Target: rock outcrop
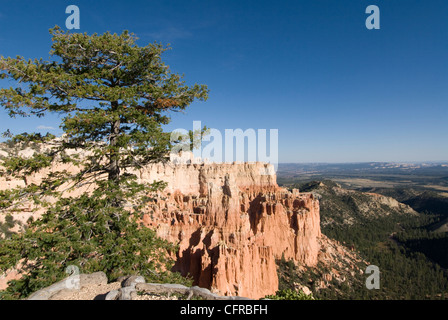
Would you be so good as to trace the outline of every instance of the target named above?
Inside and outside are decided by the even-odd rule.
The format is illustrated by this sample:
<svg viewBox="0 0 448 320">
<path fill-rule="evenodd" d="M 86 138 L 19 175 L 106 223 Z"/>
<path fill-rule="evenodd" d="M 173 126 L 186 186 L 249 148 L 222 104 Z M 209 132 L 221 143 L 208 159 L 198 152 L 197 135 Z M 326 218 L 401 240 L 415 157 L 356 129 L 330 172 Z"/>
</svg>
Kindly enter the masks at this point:
<svg viewBox="0 0 448 320">
<path fill-rule="evenodd" d="M 233 296 L 219 296 L 206 289 L 195 286 L 193 287 L 187 287 L 183 285 L 177 284 L 146 283 L 144 277 L 135 275 L 121 277 L 115 282 L 108 283 L 106 274 L 102 272 L 98 272 L 90 274 L 86 274 L 72 275 L 50 286 L 40 289 L 29 296 L 26 300 L 188 300 L 192 299 L 215 300 L 251 300 L 245 297 Z"/>
<path fill-rule="evenodd" d="M 278 280 L 275 260 L 283 257 L 307 266 L 316 265 L 320 248 L 318 241 L 320 236 L 319 202 L 310 194 L 300 194 L 297 190 L 290 192 L 278 186 L 272 166 L 261 163 L 236 163 L 232 164 L 199 164 L 183 165 L 159 164 L 141 173 L 141 179 L 146 181 L 163 180 L 168 182 L 167 192 L 155 203 L 149 207 L 143 219 L 146 225 L 156 229 L 159 236 L 180 245 L 175 268 L 183 274 L 192 276 L 197 286 L 209 288 L 220 294 L 245 296 L 251 298 L 259 298 L 269 294 L 274 294 L 278 287 Z"/>
</svg>

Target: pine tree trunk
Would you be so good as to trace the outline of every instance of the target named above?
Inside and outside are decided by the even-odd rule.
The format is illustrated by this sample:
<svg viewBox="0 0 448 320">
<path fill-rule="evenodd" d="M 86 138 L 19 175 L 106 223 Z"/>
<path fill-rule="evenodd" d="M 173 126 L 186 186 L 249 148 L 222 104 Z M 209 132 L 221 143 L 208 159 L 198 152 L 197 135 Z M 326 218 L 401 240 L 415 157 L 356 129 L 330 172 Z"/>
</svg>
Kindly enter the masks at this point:
<svg viewBox="0 0 448 320">
<path fill-rule="evenodd" d="M 109 171 L 109 175 L 108 177 L 109 181 L 113 181 L 119 185 L 120 172 L 119 163 L 119 152 L 117 146 L 120 129 L 120 118 L 111 124 L 111 133 L 110 144 L 112 152 L 110 156 Z M 115 109 L 118 107 L 118 102 L 112 102 L 112 108 Z"/>
</svg>

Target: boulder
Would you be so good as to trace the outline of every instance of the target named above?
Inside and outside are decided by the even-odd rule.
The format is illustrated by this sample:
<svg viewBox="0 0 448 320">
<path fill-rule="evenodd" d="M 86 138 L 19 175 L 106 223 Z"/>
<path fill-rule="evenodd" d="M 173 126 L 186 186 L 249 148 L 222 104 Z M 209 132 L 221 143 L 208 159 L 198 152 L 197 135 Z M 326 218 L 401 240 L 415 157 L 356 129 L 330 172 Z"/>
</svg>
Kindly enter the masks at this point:
<svg viewBox="0 0 448 320">
<path fill-rule="evenodd" d="M 105 297 L 105 300 L 118 300 L 120 295 L 120 291 L 118 290 L 114 290 L 110 291 Z"/>
<path fill-rule="evenodd" d="M 131 287 L 123 287 L 118 290 L 119 292 L 117 298 L 118 296 L 118 300 L 133 300 L 133 296 L 132 293 L 136 293 L 137 292 L 135 288 Z"/>
<path fill-rule="evenodd" d="M 139 276 L 133 275 L 134 276 L 123 277 L 125 278 L 120 280 L 122 287 L 131 287 L 135 288 L 136 284 L 139 283 L 144 283 L 146 282 L 143 276 Z"/>
</svg>

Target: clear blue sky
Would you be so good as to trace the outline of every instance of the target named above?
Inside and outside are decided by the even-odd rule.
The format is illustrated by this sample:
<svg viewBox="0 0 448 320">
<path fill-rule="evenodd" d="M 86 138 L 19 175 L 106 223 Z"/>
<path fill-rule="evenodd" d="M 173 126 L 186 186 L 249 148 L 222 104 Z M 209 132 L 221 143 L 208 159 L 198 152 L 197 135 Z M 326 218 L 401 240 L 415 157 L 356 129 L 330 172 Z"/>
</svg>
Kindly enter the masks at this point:
<svg viewBox="0 0 448 320">
<path fill-rule="evenodd" d="M 139 44 L 144 45 L 155 40 L 171 44 L 173 49 L 166 54 L 165 60 L 173 72 L 184 74 L 187 83 L 206 83 L 211 91 L 208 102 L 195 103 L 183 114 L 174 114 L 169 129 L 179 128 L 192 129 L 192 120 L 200 120 L 209 127 L 220 129 L 279 129 L 279 162 L 423 161 L 448 159 L 448 0 L 368 0 L 250 1 L 246 0 L 120 1 L 109 0 L 71 1 L 2 1 L 0 7 L 0 56 L 48 57 L 51 43 L 48 29 L 57 24 L 65 28 L 65 7 L 70 4 L 78 5 L 81 12 L 81 32 L 100 33 L 107 31 L 121 33 L 125 28 L 140 37 Z M 39 126 L 58 127 L 58 117 L 11 120 L 2 112 L 0 122 L 0 131 L 11 128 L 14 132 L 33 131 Z M 369 30 L 365 27 L 366 7 L 373 4 L 381 9 L 381 30 Z"/>
</svg>

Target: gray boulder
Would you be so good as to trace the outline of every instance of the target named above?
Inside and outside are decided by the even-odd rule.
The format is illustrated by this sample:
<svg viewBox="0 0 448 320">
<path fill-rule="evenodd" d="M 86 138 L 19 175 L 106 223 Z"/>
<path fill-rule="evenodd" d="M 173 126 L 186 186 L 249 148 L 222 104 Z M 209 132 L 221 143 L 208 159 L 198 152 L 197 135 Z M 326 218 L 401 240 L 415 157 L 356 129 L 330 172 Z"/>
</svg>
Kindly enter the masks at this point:
<svg viewBox="0 0 448 320">
<path fill-rule="evenodd" d="M 121 293 L 119 290 L 113 290 L 111 291 L 106 295 L 105 300 L 118 300 Z"/>
<path fill-rule="evenodd" d="M 132 300 L 133 296 L 132 293 L 136 293 L 136 289 L 132 287 L 123 287 L 119 289 L 118 300 Z"/>
<path fill-rule="evenodd" d="M 146 282 L 143 276 L 131 276 L 127 277 L 121 281 L 121 286 L 124 287 L 131 287 L 135 288 L 136 284 L 139 283 L 144 283 Z"/>
</svg>

